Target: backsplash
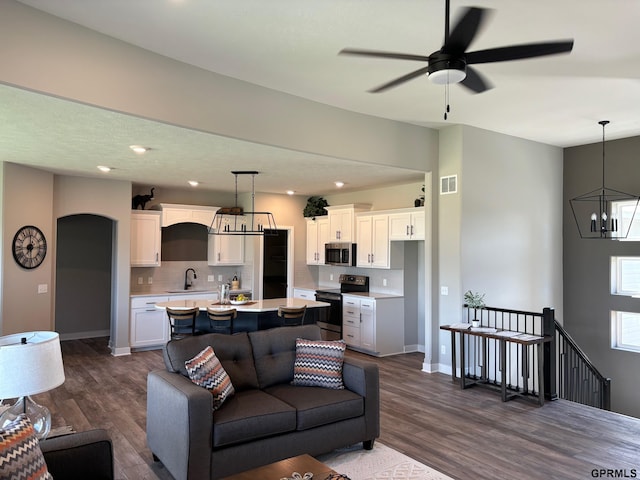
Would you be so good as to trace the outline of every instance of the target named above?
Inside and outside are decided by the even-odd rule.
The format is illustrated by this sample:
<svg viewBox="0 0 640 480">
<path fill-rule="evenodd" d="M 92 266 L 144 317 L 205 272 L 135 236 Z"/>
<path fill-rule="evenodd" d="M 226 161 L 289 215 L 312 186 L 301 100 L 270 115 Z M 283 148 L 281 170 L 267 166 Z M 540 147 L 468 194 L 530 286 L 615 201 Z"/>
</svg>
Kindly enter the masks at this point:
<svg viewBox="0 0 640 480">
<path fill-rule="evenodd" d="M 160 267 L 143 267 L 131 268 L 130 290 L 131 294 L 145 294 L 164 293 L 170 290 L 179 290 L 184 288 L 185 272 L 188 268 L 193 268 L 196 272 L 197 278 L 193 279 L 192 274 L 188 273 L 192 290 L 218 290 L 220 283 L 230 283 L 233 276 L 237 275 L 240 281 L 240 288 L 252 289 L 252 272 L 250 266 L 209 266 L 206 261 L 163 261 Z M 213 275 L 214 281 L 209 283 L 208 275 Z M 137 283 L 141 277 L 142 284 Z M 218 280 L 221 275 L 222 282 Z"/>
</svg>

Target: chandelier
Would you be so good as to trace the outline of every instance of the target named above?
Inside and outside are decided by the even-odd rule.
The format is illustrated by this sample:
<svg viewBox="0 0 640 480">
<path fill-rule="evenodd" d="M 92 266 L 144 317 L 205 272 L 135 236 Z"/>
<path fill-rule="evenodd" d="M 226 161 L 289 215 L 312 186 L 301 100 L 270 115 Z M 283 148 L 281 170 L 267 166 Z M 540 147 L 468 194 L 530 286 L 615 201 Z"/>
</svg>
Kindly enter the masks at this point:
<svg viewBox="0 0 640 480">
<path fill-rule="evenodd" d="M 627 238 L 637 209 L 640 197 L 613 189 L 605 187 L 605 127 L 610 121 L 603 120 L 598 122 L 602 127 L 602 184 L 600 188 L 576 197 L 570 200 L 571 209 L 579 231 L 581 238 L 592 239 L 610 239 L 617 240 Z"/>
<path fill-rule="evenodd" d="M 260 235 L 273 236 L 277 235 L 275 219 L 271 212 L 259 212 L 255 211 L 255 176 L 260 173 L 256 171 L 234 171 L 230 172 L 235 176 L 235 206 L 231 208 L 222 208 L 217 211 L 207 232 L 212 235 Z M 238 175 L 251 175 L 252 179 L 251 200 L 251 211 L 244 211 L 238 204 Z"/>
</svg>

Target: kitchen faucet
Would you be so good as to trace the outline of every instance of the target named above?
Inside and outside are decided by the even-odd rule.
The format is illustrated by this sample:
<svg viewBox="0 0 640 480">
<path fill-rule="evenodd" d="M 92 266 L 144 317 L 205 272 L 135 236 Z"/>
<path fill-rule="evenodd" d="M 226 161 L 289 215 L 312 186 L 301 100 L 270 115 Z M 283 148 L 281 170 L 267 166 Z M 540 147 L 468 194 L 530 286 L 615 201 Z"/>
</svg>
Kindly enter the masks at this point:
<svg viewBox="0 0 640 480">
<path fill-rule="evenodd" d="M 192 284 L 188 282 L 188 275 L 189 271 L 193 272 L 193 279 L 196 279 L 197 277 L 195 270 L 192 268 L 188 268 L 185 272 L 185 278 L 184 289 L 187 290 L 191 285 Z"/>
</svg>

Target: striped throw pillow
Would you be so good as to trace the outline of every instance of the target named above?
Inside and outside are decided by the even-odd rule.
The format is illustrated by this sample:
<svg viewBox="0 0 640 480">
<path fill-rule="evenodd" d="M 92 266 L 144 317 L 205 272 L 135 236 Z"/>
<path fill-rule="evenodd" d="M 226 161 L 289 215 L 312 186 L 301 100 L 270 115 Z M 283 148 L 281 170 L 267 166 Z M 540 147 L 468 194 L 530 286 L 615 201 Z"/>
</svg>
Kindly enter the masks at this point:
<svg viewBox="0 0 640 480">
<path fill-rule="evenodd" d="M 22 414 L 0 429 L 0 480 L 22 479 L 27 480 L 52 480 L 52 476 L 48 471 L 34 428 L 26 415 Z"/>
<path fill-rule="evenodd" d="M 307 340 L 298 338 L 296 341 L 296 355 L 294 365 L 294 376 L 292 384 L 299 386 L 314 386 L 333 389 L 344 389 L 342 373 L 346 343 L 343 341 Z"/>
<path fill-rule="evenodd" d="M 222 366 L 219 360 L 216 356 L 212 347 L 208 346 L 193 358 L 185 362 L 185 367 L 192 382 L 209 390 L 213 396 L 213 411 L 217 410 L 223 403 L 226 399 L 235 393 L 235 391 L 229 376 Z"/>
</svg>

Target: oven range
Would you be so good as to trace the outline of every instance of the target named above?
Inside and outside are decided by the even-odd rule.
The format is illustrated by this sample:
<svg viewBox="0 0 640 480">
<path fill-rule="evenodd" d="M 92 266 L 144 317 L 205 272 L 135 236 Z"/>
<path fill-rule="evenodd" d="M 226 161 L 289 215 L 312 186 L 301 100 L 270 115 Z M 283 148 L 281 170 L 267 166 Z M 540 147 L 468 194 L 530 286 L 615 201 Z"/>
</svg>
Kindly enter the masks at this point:
<svg viewBox="0 0 640 480">
<path fill-rule="evenodd" d="M 339 278 L 340 289 L 318 289 L 315 296 L 317 301 L 327 302 L 331 305 L 326 315 L 317 322 L 321 329 L 322 337 L 325 340 L 333 340 L 342 339 L 342 293 L 369 292 L 369 277 L 362 275 L 341 274 Z"/>
</svg>

